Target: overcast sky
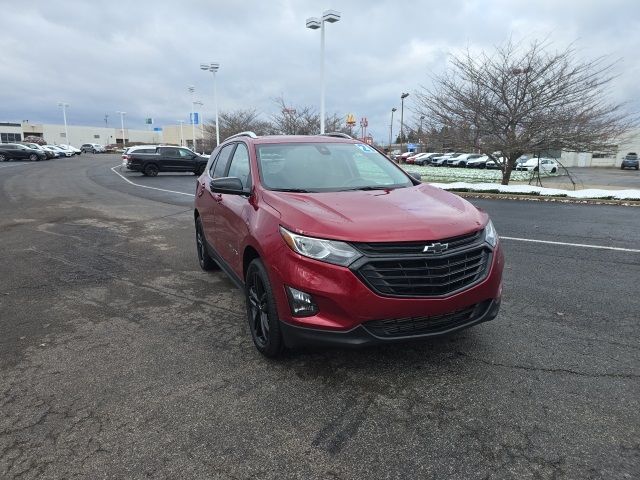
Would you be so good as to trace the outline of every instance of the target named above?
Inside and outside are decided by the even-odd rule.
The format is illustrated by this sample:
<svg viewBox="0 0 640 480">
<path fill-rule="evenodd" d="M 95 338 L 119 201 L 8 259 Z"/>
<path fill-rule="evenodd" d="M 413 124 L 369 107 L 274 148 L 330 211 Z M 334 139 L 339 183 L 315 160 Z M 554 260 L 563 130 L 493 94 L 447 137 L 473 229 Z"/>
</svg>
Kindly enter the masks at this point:
<svg viewBox="0 0 640 480">
<path fill-rule="evenodd" d="M 199 0 L 166 1 L 120 0 L 34 0 L 17 5 L 13 0 L 0 0 L 2 22 L 0 30 L 0 121 L 18 121 L 26 119 L 34 123 L 63 123 L 58 101 L 69 102 L 68 117 L 69 124 L 104 126 L 104 115 L 109 114 L 109 126 L 119 125 L 118 110 L 127 111 L 127 127 L 143 128 L 144 117 L 153 117 L 157 126 L 188 118 L 191 105 L 187 87 L 194 84 L 205 120 L 213 117 L 213 77 L 199 69 L 200 62 L 219 62 L 218 85 L 219 110 L 255 108 L 266 118 L 277 109 L 273 99 L 282 95 L 290 106 L 310 105 L 319 109 L 319 73 L 320 31 L 305 29 L 305 19 L 330 8 L 340 11 L 343 19 L 326 27 L 326 111 L 368 118 L 370 131 L 378 141 L 387 142 L 391 107 L 400 107 L 400 93 L 413 93 L 428 82 L 430 73 L 443 71 L 449 55 L 465 49 L 490 50 L 511 36 L 515 39 L 547 39 L 559 49 L 574 41 L 584 59 L 605 54 L 618 61 L 612 93 L 616 99 L 629 102 L 631 110 L 640 111 L 640 0 L 547 0 L 423 1 L 327 0 L 323 2 L 299 0 L 231 1 Z M 412 95 L 405 102 L 405 117 L 411 117 Z M 399 117 L 396 113 L 394 131 L 399 131 Z"/>
</svg>

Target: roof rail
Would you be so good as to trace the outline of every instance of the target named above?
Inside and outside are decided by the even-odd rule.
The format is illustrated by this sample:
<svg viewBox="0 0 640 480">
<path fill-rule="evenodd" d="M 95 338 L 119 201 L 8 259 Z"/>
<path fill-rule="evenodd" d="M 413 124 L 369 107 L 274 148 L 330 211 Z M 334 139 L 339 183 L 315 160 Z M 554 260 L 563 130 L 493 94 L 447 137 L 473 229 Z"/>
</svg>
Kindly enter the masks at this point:
<svg viewBox="0 0 640 480">
<path fill-rule="evenodd" d="M 245 131 L 230 136 L 225 139 L 224 141 L 226 141 L 233 138 L 239 137 L 243 137 L 258 138 L 256 134 L 254 132 L 250 131 Z"/>
<path fill-rule="evenodd" d="M 320 134 L 322 136 L 326 136 L 340 138 L 354 139 L 353 137 L 345 133 L 341 132 L 330 132 L 326 133 Z"/>
</svg>

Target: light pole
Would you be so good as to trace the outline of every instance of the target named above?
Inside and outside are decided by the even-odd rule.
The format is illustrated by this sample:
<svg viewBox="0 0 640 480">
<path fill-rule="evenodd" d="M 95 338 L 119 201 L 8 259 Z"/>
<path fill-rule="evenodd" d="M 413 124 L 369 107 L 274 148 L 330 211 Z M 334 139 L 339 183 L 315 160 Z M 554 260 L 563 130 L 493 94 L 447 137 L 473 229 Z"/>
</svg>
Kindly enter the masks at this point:
<svg viewBox="0 0 640 480">
<path fill-rule="evenodd" d="M 214 83 L 214 101 L 215 117 L 216 139 L 216 146 L 218 146 L 220 142 L 219 136 L 218 119 L 217 89 L 216 74 L 219 68 L 219 63 L 212 63 L 214 62 L 208 64 L 204 63 L 200 64 L 200 68 L 205 71 L 210 71 L 213 73 Z"/>
<path fill-rule="evenodd" d="M 195 135 L 195 111 L 194 113 L 195 105 L 194 107 L 195 99 L 194 101 L 195 87 L 193 86 L 189 86 L 188 91 L 191 95 L 192 110 L 191 111 L 190 120 L 192 127 L 192 131 L 193 143 L 192 147 L 195 149 L 196 142 Z"/>
<path fill-rule="evenodd" d="M 71 143 L 69 139 L 68 132 L 66 116 L 66 110 L 69 106 L 69 103 L 59 102 L 57 106 L 62 107 L 64 125 L 65 129 L 65 140 L 68 145 L 72 144 Z"/>
<path fill-rule="evenodd" d="M 179 124 L 180 124 L 180 128 L 181 140 L 180 145 L 183 146 L 184 146 L 184 135 L 183 128 L 184 120 L 178 120 Z"/>
<path fill-rule="evenodd" d="M 400 147 L 400 152 L 402 155 L 403 151 L 403 142 L 404 138 L 403 137 L 403 109 L 404 99 L 410 95 L 407 93 L 402 93 L 400 99 L 401 97 L 401 127 L 400 138 L 401 142 Z"/>
<path fill-rule="evenodd" d="M 126 114 L 126 112 L 120 111 L 115 112 L 119 114 L 120 114 L 121 120 L 121 128 L 122 134 L 123 148 L 126 148 L 125 132 L 124 123 L 124 117 Z"/>
<path fill-rule="evenodd" d="M 425 149 L 423 149 L 422 140 L 422 129 L 423 121 L 425 117 L 426 116 L 422 115 L 420 117 L 420 124 L 418 136 L 419 138 L 420 150 L 421 152 Z"/>
<path fill-rule="evenodd" d="M 393 107 L 391 110 L 391 120 L 390 125 L 389 144 L 389 152 L 391 152 L 392 138 L 393 119 L 394 113 L 395 112 L 397 111 L 397 108 Z"/>
<path fill-rule="evenodd" d="M 313 30 L 320 28 L 321 32 L 321 66 L 320 70 L 321 76 L 320 120 L 320 133 L 325 134 L 325 75 L 324 68 L 325 34 L 324 22 L 333 23 L 338 22 L 341 16 L 339 12 L 332 10 L 326 10 L 323 13 L 321 18 L 313 17 L 306 19 L 306 27 Z"/>
<path fill-rule="evenodd" d="M 204 152 L 204 122 L 202 114 L 202 112 L 200 112 L 198 120 L 199 121 L 202 133 L 202 140 L 203 154 Z M 195 111 L 195 105 L 203 107 L 203 103 L 200 101 L 196 101 L 194 102 L 193 103 L 193 107 Z M 194 142 L 194 151 L 197 151 L 196 147 Z"/>
</svg>

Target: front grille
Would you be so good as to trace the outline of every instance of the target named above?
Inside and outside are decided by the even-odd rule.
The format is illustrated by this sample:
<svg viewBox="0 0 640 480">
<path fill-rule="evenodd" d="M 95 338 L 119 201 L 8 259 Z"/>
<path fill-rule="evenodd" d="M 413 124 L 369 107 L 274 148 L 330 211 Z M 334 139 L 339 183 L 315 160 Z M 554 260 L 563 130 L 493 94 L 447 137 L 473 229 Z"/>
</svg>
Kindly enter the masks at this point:
<svg viewBox="0 0 640 480">
<path fill-rule="evenodd" d="M 378 337 L 391 338 L 433 335 L 446 332 L 457 327 L 461 326 L 478 319 L 485 313 L 488 307 L 488 302 L 484 302 L 455 312 L 433 316 L 400 318 L 365 322 L 363 326 L 373 334 Z"/>
<path fill-rule="evenodd" d="M 419 242 L 405 242 L 383 243 L 353 243 L 353 246 L 368 256 L 399 255 L 423 254 L 424 247 L 434 242 L 427 241 L 421 241 Z M 480 239 L 483 229 L 467 235 L 460 236 L 442 240 L 438 240 L 439 243 L 448 244 L 448 251 L 464 247 L 475 243 Z"/>
<path fill-rule="evenodd" d="M 371 258 L 356 270 L 358 274 L 368 287 L 378 294 L 386 296 L 419 297 L 428 297 L 443 296 L 468 287 L 482 279 L 485 275 L 491 256 L 491 249 L 482 244 L 457 252 L 443 254 L 425 255 L 419 257 L 386 259 L 378 258 Z"/>
</svg>

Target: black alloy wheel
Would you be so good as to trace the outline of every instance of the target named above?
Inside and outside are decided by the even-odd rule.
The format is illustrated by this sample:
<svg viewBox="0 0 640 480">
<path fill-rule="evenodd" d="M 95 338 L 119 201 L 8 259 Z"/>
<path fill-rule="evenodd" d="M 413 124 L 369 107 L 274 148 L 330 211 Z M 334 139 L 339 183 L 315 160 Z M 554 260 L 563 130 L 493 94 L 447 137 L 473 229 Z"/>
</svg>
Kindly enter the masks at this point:
<svg viewBox="0 0 640 480">
<path fill-rule="evenodd" d="M 154 164 L 149 164 L 145 166 L 143 173 L 147 176 L 154 177 L 158 175 L 159 171 L 158 166 Z"/>
<path fill-rule="evenodd" d="M 7 161 L 7 158 L 5 154 L 0 154 L 0 162 L 4 162 Z"/>
<path fill-rule="evenodd" d="M 245 284 L 247 314 L 251 335 L 254 343 L 259 352 L 270 358 L 278 357 L 284 349 L 284 345 L 280 328 L 280 324 L 270 283 L 265 267 L 260 259 L 256 258 L 252 261 L 247 270 Z"/>
<path fill-rule="evenodd" d="M 39 159 L 38 155 L 34 154 L 30 154 L 29 159 L 31 161 L 38 161 Z"/>
<path fill-rule="evenodd" d="M 195 224 L 196 234 L 196 243 L 198 259 L 201 269 L 205 271 L 209 271 L 217 269 L 217 264 L 209 254 L 207 249 L 202 222 L 200 217 L 198 217 Z"/>
</svg>

